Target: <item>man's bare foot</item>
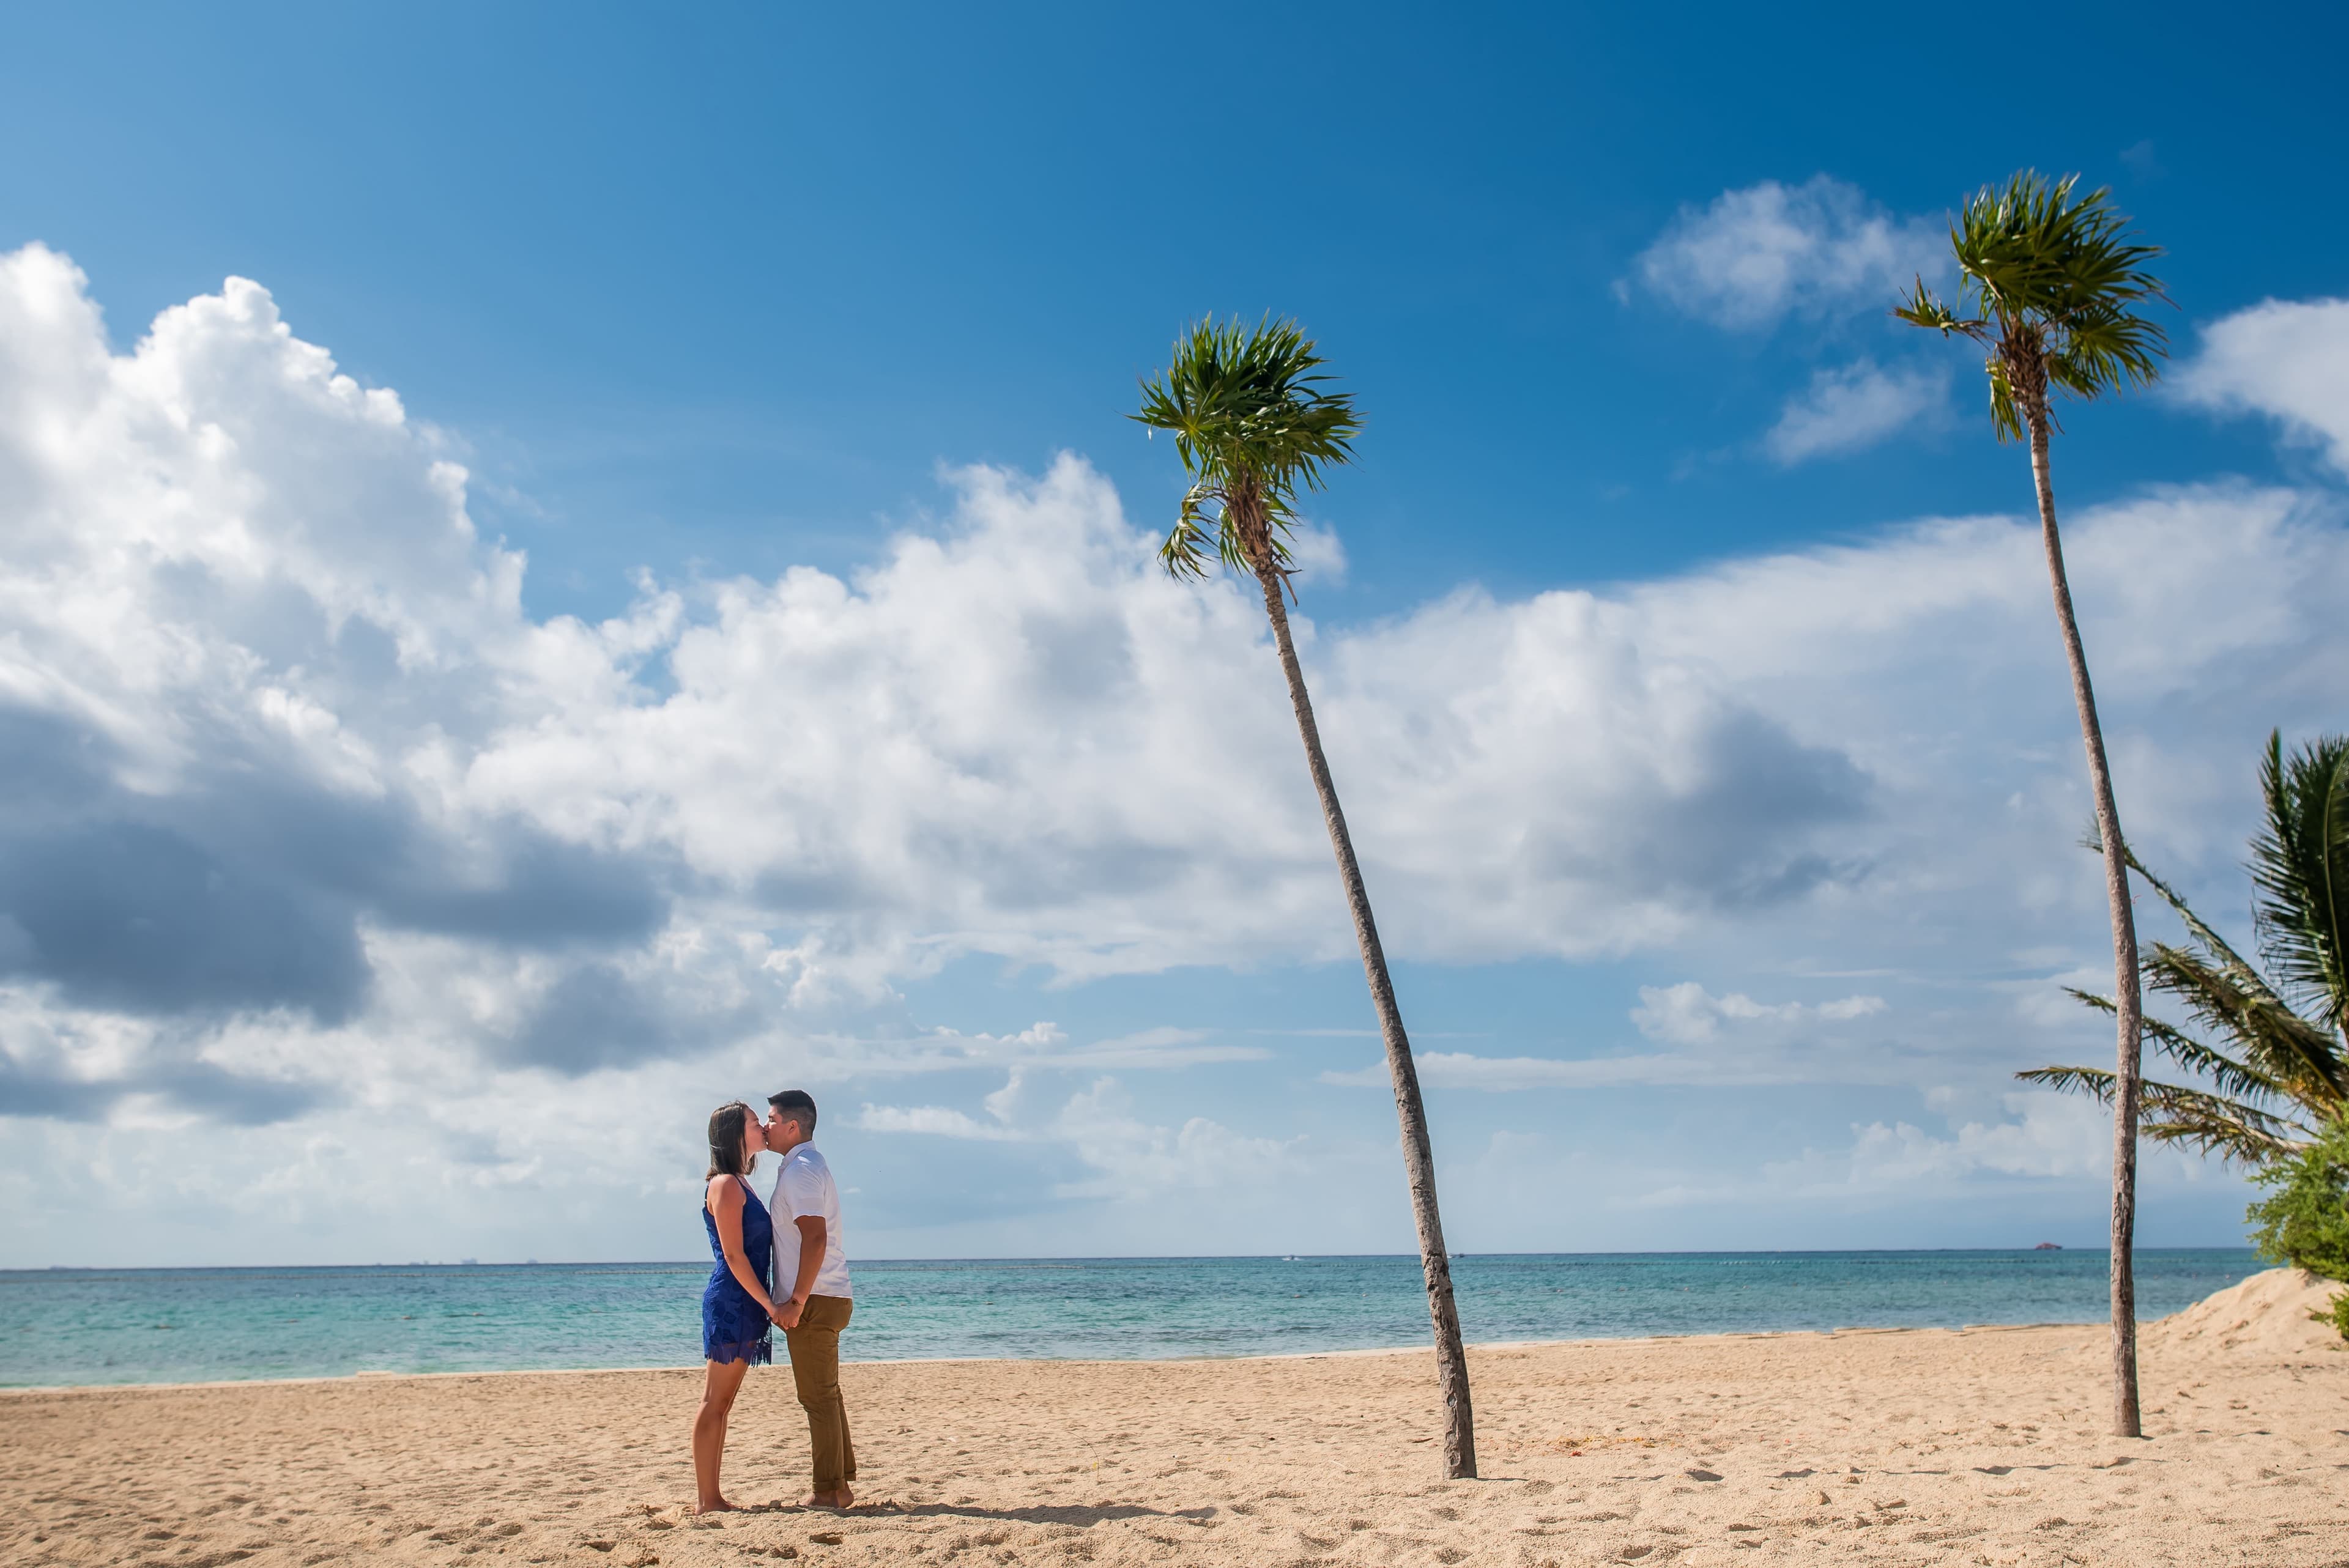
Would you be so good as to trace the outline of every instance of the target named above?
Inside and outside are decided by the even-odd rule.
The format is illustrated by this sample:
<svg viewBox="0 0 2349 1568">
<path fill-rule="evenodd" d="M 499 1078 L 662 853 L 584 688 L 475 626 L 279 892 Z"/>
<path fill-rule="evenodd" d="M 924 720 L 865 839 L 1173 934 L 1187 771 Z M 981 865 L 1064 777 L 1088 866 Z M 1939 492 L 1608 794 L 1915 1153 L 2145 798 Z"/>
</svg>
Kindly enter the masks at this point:
<svg viewBox="0 0 2349 1568">
<path fill-rule="evenodd" d="M 853 1506 L 854 1497 L 852 1490 L 844 1484 L 834 1491 L 812 1492 L 802 1502 L 802 1507 L 833 1510 L 844 1510 Z"/>
<path fill-rule="evenodd" d="M 698 1504 L 695 1512 L 701 1514 L 740 1511 L 739 1507 L 720 1496 L 713 1500 L 704 1500 Z"/>
</svg>

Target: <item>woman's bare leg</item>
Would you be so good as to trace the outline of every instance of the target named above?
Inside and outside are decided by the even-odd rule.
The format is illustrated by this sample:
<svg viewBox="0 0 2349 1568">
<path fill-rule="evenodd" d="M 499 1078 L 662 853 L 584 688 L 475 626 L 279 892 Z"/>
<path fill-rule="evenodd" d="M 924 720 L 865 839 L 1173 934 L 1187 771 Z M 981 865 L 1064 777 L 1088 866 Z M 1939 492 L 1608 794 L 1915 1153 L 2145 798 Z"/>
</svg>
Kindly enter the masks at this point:
<svg viewBox="0 0 2349 1568">
<path fill-rule="evenodd" d="M 747 1361 L 722 1363 L 707 1361 L 705 1389 L 693 1428 L 692 1449 L 698 1492 L 698 1512 L 729 1511 L 734 1507 L 723 1498 L 719 1489 L 719 1475 L 730 1408 L 750 1366 Z"/>
</svg>

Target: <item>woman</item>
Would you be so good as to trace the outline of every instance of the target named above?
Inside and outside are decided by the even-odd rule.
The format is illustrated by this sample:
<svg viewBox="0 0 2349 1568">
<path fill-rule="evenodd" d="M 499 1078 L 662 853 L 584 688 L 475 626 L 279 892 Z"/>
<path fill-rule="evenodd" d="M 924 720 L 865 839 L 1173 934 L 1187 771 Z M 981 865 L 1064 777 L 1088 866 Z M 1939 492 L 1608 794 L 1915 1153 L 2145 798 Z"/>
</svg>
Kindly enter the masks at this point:
<svg viewBox="0 0 2349 1568">
<path fill-rule="evenodd" d="M 750 1364 L 771 1363 L 770 1323 L 777 1312 L 767 1288 L 772 1242 L 771 1218 L 745 1179 L 765 1143 L 761 1124 L 747 1104 L 738 1101 L 718 1108 L 709 1123 L 709 1167 L 702 1212 L 715 1263 L 702 1303 L 705 1388 L 691 1438 L 699 1512 L 732 1510 L 719 1491 L 719 1474 L 730 1407 Z"/>
</svg>

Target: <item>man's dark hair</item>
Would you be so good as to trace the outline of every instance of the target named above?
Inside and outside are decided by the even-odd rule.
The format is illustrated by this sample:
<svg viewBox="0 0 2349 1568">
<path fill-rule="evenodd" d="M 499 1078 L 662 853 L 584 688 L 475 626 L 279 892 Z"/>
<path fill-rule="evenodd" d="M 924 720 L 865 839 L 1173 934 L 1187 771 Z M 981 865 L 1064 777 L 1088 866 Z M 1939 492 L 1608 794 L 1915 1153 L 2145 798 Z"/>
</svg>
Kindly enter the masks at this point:
<svg viewBox="0 0 2349 1568">
<path fill-rule="evenodd" d="M 816 1128 L 818 1113 L 815 1101 L 806 1091 L 796 1089 L 788 1089 L 768 1097 L 768 1102 L 784 1119 L 798 1120 L 807 1137 L 812 1139 Z"/>
</svg>

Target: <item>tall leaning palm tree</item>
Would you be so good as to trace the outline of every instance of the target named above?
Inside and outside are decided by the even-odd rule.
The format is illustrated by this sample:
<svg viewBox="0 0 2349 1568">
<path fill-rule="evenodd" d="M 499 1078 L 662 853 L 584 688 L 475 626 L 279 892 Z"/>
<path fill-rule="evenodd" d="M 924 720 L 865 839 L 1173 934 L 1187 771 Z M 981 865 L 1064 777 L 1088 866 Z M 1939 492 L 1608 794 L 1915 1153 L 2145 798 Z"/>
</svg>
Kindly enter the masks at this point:
<svg viewBox="0 0 2349 1568">
<path fill-rule="evenodd" d="M 1420 1087 L 1360 867 L 1326 758 L 1286 611 L 1295 500 L 1300 489 L 1319 489 L 1324 468 L 1348 462 L 1360 422 L 1348 395 L 1322 390 L 1321 357 L 1294 322 L 1265 319 L 1253 328 L 1209 316 L 1177 339 L 1169 368 L 1143 385 L 1143 408 L 1132 417 L 1154 431 L 1168 430 L 1193 480 L 1158 557 L 1177 578 L 1204 579 L 1218 563 L 1254 578 L 1258 585 L 1350 912 L 1391 1071 L 1446 1410 L 1445 1474 L 1454 1480 L 1476 1477 L 1470 1386 L 1436 1195 L 1432 1148 Z"/>
<path fill-rule="evenodd" d="M 1961 281 L 1954 309 L 1934 296 L 1920 277 L 1911 299 L 1894 312 L 1901 320 L 1984 345 L 1992 426 L 2000 440 L 2028 440 L 2045 555 L 2088 764 L 2098 840 L 2104 852 L 2115 967 L 2115 1009 L 2117 1026 L 2110 1256 L 2115 1432 L 2127 1438 L 2142 1436 L 2137 1374 L 2133 1243 L 2140 1083 L 2142 1001 L 2125 847 L 2091 681 L 2065 573 L 2049 469 L 2049 437 L 2057 427 L 2051 402 L 2056 393 L 2085 400 L 2158 379 L 2167 335 L 2136 309 L 2163 294 L 2147 267 L 2159 250 L 2135 242 L 2104 189 L 2075 196 L 2076 176 L 2053 181 L 2027 170 L 1969 200 L 1951 226 L 1951 240 Z"/>
<path fill-rule="evenodd" d="M 2128 853 L 2127 863 L 2178 914 L 2189 933 L 2188 947 L 2157 943 L 2143 970 L 2150 988 L 2177 999 L 2206 1038 L 2159 1019 L 2147 1019 L 2147 1036 L 2193 1082 L 2145 1084 L 2144 1135 L 2259 1168 L 2311 1148 L 2326 1126 L 2349 1112 L 2349 737 L 2323 737 L 2286 755 L 2279 734 L 2272 733 L 2260 770 L 2265 820 L 2251 847 L 2254 927 L 2265 972 L 2226 942 L 2171 887 Z M 2085 1067 L 2049 1067 L 2018 1074 L 2023 1080 L 2112 1101 L 2115 1075 Z M 2075 990 L 2084 1004 L 2111 1013 L 2113 999 Z"/>
</svg>

